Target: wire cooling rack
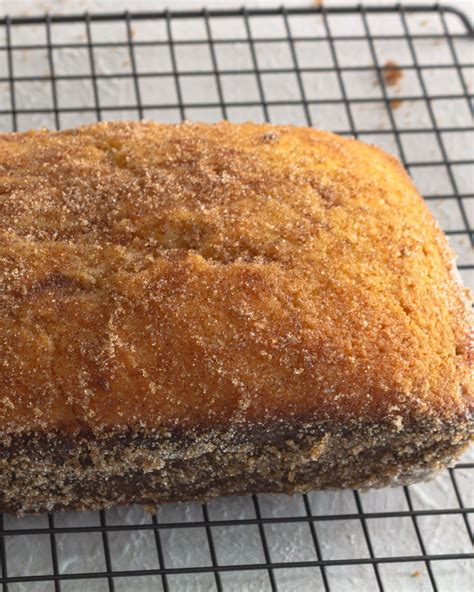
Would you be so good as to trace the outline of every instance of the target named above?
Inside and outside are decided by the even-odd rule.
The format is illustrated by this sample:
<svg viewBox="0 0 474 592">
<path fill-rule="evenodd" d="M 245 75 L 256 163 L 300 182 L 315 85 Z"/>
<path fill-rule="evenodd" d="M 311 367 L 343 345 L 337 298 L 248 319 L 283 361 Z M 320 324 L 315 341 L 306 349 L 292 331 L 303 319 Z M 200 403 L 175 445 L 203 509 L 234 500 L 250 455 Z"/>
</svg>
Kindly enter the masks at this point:
<svg viewBox="0 0 474 592">
<path fill-rule="evenodd" d="M 318 126 L 378 144 L 402 158 L 458 253 L 459 268 L 466 283 L 472 286 L 474 217 L 472 92 L 474 81 L 472 26 L 464 14 L 445 6 L 330 7 L 326 8 L 106 14 L 0 18 L 0 130 L 11 131 L 43 126 L 62 128 L 103 119 L 135 119 L 144 117 L 171 122 L 185 118 L 214 121 L 219 119 L 285 122 Z M 368 492 L 318 492 L 293 497 L 261 495 L 217 500 L 203 506 L 197 504 L 165 505 L 152 517 L 138 507 L 101 512 L 53 514 L 26 518 L 0 517 L 1 591 L 103 591 L 200 590 L 361 591 L 382 590 L 398 592 L 434 590 L 463 592 L 472 589 L 473 461 L 472 454 L 434 481 L 409 487 Z"/>
</svg>

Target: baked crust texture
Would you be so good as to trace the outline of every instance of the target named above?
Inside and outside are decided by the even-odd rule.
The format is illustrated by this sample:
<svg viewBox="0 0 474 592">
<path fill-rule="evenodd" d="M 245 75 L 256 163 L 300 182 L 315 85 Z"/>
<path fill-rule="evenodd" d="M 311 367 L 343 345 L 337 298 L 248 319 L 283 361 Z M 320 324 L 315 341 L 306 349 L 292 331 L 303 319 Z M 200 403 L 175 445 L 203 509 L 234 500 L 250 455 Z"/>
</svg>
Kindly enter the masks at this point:
<svg viewBox="0 0 474 592">
<path fill-rule="evenodd" d="M 146 504 L 258 491 L 299 491 L 313 488 L 368 487 L 411 482 L 443 468 L 461 453 L 473 434 L 472 331 L 471 296 L 454 276 L 453 255 L 443 234 L 399 161 L 375 147 L 317 130 L 287 126 L 227 123 L 163 125 L 152 122 L 111 122 L 58 132 L 44 130 L 0 135 L 0 509 L 21 513 L 68 508 L 89 509 L 136 501 Z"/>
</svg>

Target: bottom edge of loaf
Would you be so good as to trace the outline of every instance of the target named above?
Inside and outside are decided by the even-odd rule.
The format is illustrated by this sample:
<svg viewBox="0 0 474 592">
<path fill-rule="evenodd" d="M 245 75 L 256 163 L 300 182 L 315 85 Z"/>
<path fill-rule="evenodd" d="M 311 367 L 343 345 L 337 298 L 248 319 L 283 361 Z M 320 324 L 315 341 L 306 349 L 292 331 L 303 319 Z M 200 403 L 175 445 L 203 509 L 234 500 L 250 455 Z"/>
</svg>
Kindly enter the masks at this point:
<svg viewBox="0 0 474 592">
<path fill-rule="evenodd" d="M 0 437 L 0 511 L 19 515 L 61 510 L 95 510 L 136 503 L 153 508 L 162 503 L 196 500 L 203 502 L 221 496 L 255 493 L 292 493 L 328 489 L 365 489 L 408 484 L 430 478 L 454 462 L 466 447 L 472 433 L 471 426 L 469 422 L 462 426 L 402 432 L 372 429 L 360 429 L 345 433 L 311 427 L 286 433 L 279 430 L 239 441 L 229 433 L 210 433 L 185 439 L 168 438 L 162 433 L 142 433 L 69 438 L 53 434 L 42 434 Z"/>
</svg>

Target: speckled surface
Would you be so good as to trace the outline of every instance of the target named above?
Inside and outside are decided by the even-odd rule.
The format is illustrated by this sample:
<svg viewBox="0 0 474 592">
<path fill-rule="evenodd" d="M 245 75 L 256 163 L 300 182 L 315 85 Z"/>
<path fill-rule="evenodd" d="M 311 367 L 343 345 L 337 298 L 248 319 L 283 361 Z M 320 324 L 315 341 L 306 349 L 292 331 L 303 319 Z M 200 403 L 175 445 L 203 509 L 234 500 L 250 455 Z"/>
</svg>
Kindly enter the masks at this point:
<svg viewBox="0 0 474 592">
<path fill-rule="evenodd" d="M 102 539 L 99 533 L 86 535 L 68 534 L 57 536 L 59 568 L 62 573 L 101 571 L 105 568 Z M 162 538 L 166 567 L 207 565 L 211 560 L 204 526 L 185 529 L 163 529 Z M 47 535 L 6 537 L 9 576 L 52 573 L 50 542 Z M 218 542 L 218 561 L 224 565 L 265 561 L 257 526 L 214 527 L 214 540 Z M 324 558 L 367 557 L 368 551 L 359 520 L 316 523 Z M 460 515 L 418 518 L 418 523 L 429 553 L 471 552 L 472 548 Z M 109 534 L 114 569 L 158 568 L 156 552 L 150 531 L 134 531 Z M 275 561 L 302 561 L 315 558 L 308 523 L 265 526 L 271 558 Z M 419 548 L 411 519 L 370 519 L 369 528 L 376 555 L 418 554 Z M 386 590 L 397 592 L 431 590 L 424 563 L 382 564 L 380 571 Z M 390 115 L 381 104 L 352 104 L 354 125 L 367 131 L 360 138 L 378 144 L 397 155 L 398 149 L 393 135 L 371 136 L 370 129 L 390 128 Z M 409 487 L 415 509 L 457 508 L 457 501 L 448 472 L 433 481 Z M 81 112 L 81 106 L 93 104 L 90 86 L 75 82 L 73 87 L 57 86 L 60 106 L 78 106 L 77 112 L 61 115 L 61 126 L 67 127 L 95 121 L 95 113 Z M 46 1 L 0 2 L 0 12 L 77 11 L 110 9 L 111 2 Z M 332 589 L 339 592 L 375 589 L 374 571 L 369 565 L 327 569 Z M 473 577 L 472 565 L 465 560 L 432 563 L 440 590 L 468 591 Z M 304 592 L 323 589 L 319 568 L 277 569 L 275 575 L 280 590 Z M 453 192 L 445 167 L 412 167 L 411 172 L 422 194 L 445 194 Z M 313 514 L 349 513 L 357 511 L 352 492 L 309 494 Z M 360 494 L 365 512 L 408 510 L 403 489 L 389 489 Z M 433 101 L 433 109 L 440 126 L 455 128 L 473 124 L 465 100 Z M 262 515 L 270 517 L 303 516 L 306 511 L 301 496 L 259 496 Z M 402 141 L 408 161 L 440 160 L 439 146 L 433 134 L 420 135 L 404 134 Z M 212 502 L 208 508 L 212 520 L 256 517 L 251 498 L 231 498 Z M 222 574 L 224 590 L 271 590 L 266 571 L 238 572 Z M 392 113 L 399 127 L 430 127 L 430 116 L 425 102 L 405 102 Z M 324 105 L 310 108 L 314 126 L 350 132 L 345 109 Z M 18 106 L 51 106 L 51 90 L 49 82 L 15 86 Z M 430 70 L 425 71 L 424 80 L 431 94 L 461 91 L 455 70 Z M 21 50 L 12 57 L 17 76 L 48 71 L 46 53 Z M 463 229 L 463 223 L 458 206 L 451 200 L 439 199 L 428 204 L 444 229 Z M 472 159 L 473 133 L 453 132 L 442 134 L 445 146 L 451 159 Z M 202 521 L 203 512 L 198 504 L 167 505 L 159 510 L 158 519 L 164 522 Z M 100 87 L 101 104 L 128 104 L 135 101 L 133 86 L 115 81 Z M 229 79 L 222 83 L 226 100 L 259 99 L 253 78 Z M 214 577 L 204 574 L 169 577 L 170 590 L 215 590 Z M 167 79 L 163 80 L 156 100 L 157 79 L 143 79 L 142 97 L 145 104 L 156 101 L 171 103 L 176 101 L 175 91 Z M 373 75 L 349 75 L 344 80 L 350 90 L 350 97 L 381 96 Z M 333 74 L 322 78 L 308 75 L 304 80 L 309 99 L 340 92 Z M 148 578 L 116 578 L 116 590 L 145 592 L 162 589 L 159 576 Z M 106 511 L 109 524 L 149 523 L 151 519 L 140 507 Z M 295 91 L 294 77 L 278 80 L 270 74 L 263 83 L 270 98 L 293 99 Z M 89 67 L 83 51 L 66 50 L 55 58 L 57 74 Z M 451 61 L 447 46 L 432 41 L 418 43 L 418 57 L 428 63 Z M 377 44 L 379 61 L 391 59 L 410 64 L 409 47 L 403 41 Z M 366 48 L 347 42 L 336 47 L 341 64 L 372 63 Z M 298 47 L 301 65 L 325 65 L 330 59 L 327 44 Z M 128 54 L 104 51 L 96 56 L 100 72 L 129 69 Z M 269 109 L 273 123 L 305 123 L 302 108 L 283 105 Z M 221 67 L 248 68 L 249 55 L 238 44 L 219 54 Z M 98 592 L 109 588 L 106 579 L 70 581 L 62 584 L 62 591 Z M 277 66 L 289 59 L 286 46 L 270 52 L 261 44 L 257 54 L 262 67 Z M 100 517 L 95 513 L 56 515 L 56 525 L 98 525 Z M 471 470 L 459 469 L 455 472 L 465 506 L 474 506 Z M 472 169 L 463 164 L 451 167 L 460 193 L 472 194 Z M 137 53 L 137 62 L 144 72 L 157 66 L 168 68 L 168 56 L 151 52 Z M 410 72 L 391 90 L 395 96 L 421 94 L 419 80 Z M 464 234 L 449 239 L 461 264 L 473 262 L 473 253 Z M 5 528 L 34 528 L 47 526 L 47 516 L 20 519 L 5 517 Z M 230 108 L 227 115 L 232 121 L 264 119 L 260 107 Z M 54 118 L 42 114 L 18 117 L 19 129 L 54 125 Z M 439 20 L 420 16 L 409 19 L 414 31 L 440 32 Z M 179 59 L 182 70 L 208 64 L 209 56 L 183 52 Z M 178 121 L 181 115 L 177 109 L 148 109 L 144 115 L 162 121 Z M 186 117 L 213 121 L 222 117 L 220 110 L 192 108 L 186 110 Z M 196 102 L 216 92 L 213 81 L 205 78 L 194 90 Z M 456 40 L 455 47 L 461 62 L 472 62 L 472 48 L 467 40 Z M 295 26 L 300 31 L 322 33 L 320 19 L 300 19 Z M 57 39 L 84 40 L 84 30 L 73 27 L 57 31 Z M 11 585 L 15 592 L 54 590 L 52 583 Z M 37 37 L 42 32 L 28 28 L 14 37 L 17 44 Z M 154 34 L 154 29 L 144 23 L 136 27 L 136 39 Z M 138 111 L 110 111 L 110 118 L 138 118 Z M 470 222 L 474 225 L 474 198 L 462 199 Z M 0 106 L 10 103 L 8 85 L 0 82 Z M 98 26 L 95 38 L 125 34 Z M 0 130 L 11 131 L 11 117 L 0 115 Z M 465 283 L 474 288 L 474 273 L 460 270 Z M 473 70 L 465 68 L 463 73 L 472 93 Z M 4 55 L 0 54 L 0 77 L 5 75 Z M 134 9 L 148 8 L 151 2 L 135 2 Z M 453 31 L 460 29 L 456 18 L 448 19 Z M 236 34 L 235 23 L 220 34 Z M 281 25 L 276 22 L 264 32 L 269 35 Z M 116 2 L 113 7 L 120 11 L 128 2 Z M 183 85 L 184 99 L 189 98 L 189 88 Z M 468 10 L 470 2 L 456 2 Z M 375 30 L 380 23 L 375 16 L 372 22 Z M 342 19 L 335 27 L 348 28 Z M 474 460 L 472 451 L 463 460 Z M 5 31 L 0 27 L 0 41 Z"/>
</svg>

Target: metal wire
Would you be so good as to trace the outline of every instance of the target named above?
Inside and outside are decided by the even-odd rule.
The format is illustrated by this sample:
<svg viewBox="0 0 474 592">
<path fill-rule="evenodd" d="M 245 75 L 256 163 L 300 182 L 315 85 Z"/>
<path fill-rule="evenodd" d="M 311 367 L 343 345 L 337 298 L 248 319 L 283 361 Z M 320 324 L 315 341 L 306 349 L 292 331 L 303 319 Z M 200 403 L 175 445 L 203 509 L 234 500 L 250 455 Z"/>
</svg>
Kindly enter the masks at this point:
<svg viewBox="0 0 474 592">
<path fill-rule="evenodd" d="M 274 107 L 300 108 L 304 123 L 313 126 L 313 108 L 326 105 L 340 105 L 346 114 L 348 126 L 336 131 L 345 135 L 393 137 L 401 158 L 410 170 L 426 167 L 446 167 L 451 189 L 441 194 L 427 194 L 424 199 L 434 204 L 444 200 L 459 207 L 462 228 L 447 228 L 446 233 L 454 237 L 465 237 L 474 242 L 474 231 L 470 224 L 464 200 L 474 199 L 474 193 L 461 192 L 453 167 L 474 164 L 469 157 L 451 158 L 444 137 L 447 132 L 474 133 L 474 125 L 452 126 L 438 124 L 433 101 L 452 99 L 464 101 L 471 111 L 474 95 L 465 78 L 465 70 L 474 64 L 461 62 L 456 52 L 455 43 L 473 36 L 472 26 L 466 16 L 454 8 L 437 5 L 410 6 L 408 14 L 402 6 L 332 6 L 319 8 L 301 8 L 143 12 L 139 13 L 26 16 L 0 19 L 0 34 L 3 28 L 5 40 L 0 46 L 0 58 L 5 57 L 5 69 L 0 71 L 0 80 L 9 90 L 9 104 L 0 104 L 0 116 L 11 117 L 11 130 L 19 129 L 21 116 L 50 115 L 58 129 L 63 115 L 88 112 L 99 121 L 112 111 L 135 112 L 141 119 L 152 109 L 177 111 L 181 119 L 186 118 L 190 109 L 217 109 L 224 118 L 230 117 L 232 109 L 260 108 L 264 120 L 271 121 Z M 474 471 L 474 463 L 462 462 L 449 471 L 456 507 L 415 508 L 410 488 L 403 489 L 406 510 L 368 512 L 358 491 L 354 493 L 355 512 L 315 514 L 308 495 L 302 495 L 302 514 L 283 517 L 265 516 L 258 496 L 251 496 L 252 517 L 225 519 L 211 518 L 209 508 L 203 505 L 201 520 L 163 522 L 155 515 L 145 524 L 111 524 L 105 511 L 99 512 L 97 524 L 84 526 L 57 526 L 54 515 L 48 515 L 47 525 L 38 528 L 6 527 L 4 516 L 0 515 L 0 581 L 2 592 L 10 592 L 12 584 L 50 582 L 56 592 L 60 592 L 62 583 L 77 580 L 103 580 L 110 592 L 115 591 L 117 578 L 157 577 L 164 592 L 174 589 L 171 581 L 176 575 L 209 574 L 217 592 L 226 590 L 225 573 L 265 571 L 271 591 L 282 590 L 278 573 L 299 568 L 314 568 L 319 572 L 323 591 L 335 590 L 329 571 L 346 566 L 366 566 L 372 570 L 377 590 L 384 591 L 383 565 L 421 562 L 425 564 L 431 590 L 439 590 L 434 566 L 440 562 L 474 559 L 474 552 L 463 552 L 436 554 L 428 550 L 419 519 L 451 517 L 461 519 L 471 542 L 473 535 L 469 519 L 474 509 L 467 504 L 456 476 L 457 471 Z M 420 95 L 396 95 L 397 100 L 426 104 L 429 124 L 406 128 L 399 125 L 391 107 L 392 96 L 387 87 L 376 46 L 378 41 L 404 40 L 408 46 L 411 63 L 401 63 L 400 68 L 415 75 L 420 85 Z M 99 536 L 103 547 L 104 569 L 92 572 L 62 573 L 57 537 L 86 534 Z M 221 561 L 215 537 L 216 528 L 239 526 L 257 529 L 263 560 L 253 563 L 226 564 Z M 44 535 L 50 540 L 51 573 L 38 575 L 11 573 L 7 541 L 23 536 L 35 538 Z M 115 570 L 112 537 L 119 533 L 153 533 L 158 567 L 146 569 Z M 412 522 L 419 552 L 395 556 L 379 556 L 371 532 L 371 526 L 376 519 L 406 519 Z M 182 529 L 199 529 L 204 532 L 210 559 L 208 564 L 183 567 L 167 566 L 165 533 L 178 532 Z M 319 527 L 336 521 L 360 526 L 369 556 L 351 558 L 327 558 Z M 307 526 L 315 560 L 276 561 L 268 540 L 273 526 Z M 61 105 L 57 82 L 86 80 L 91 85 L 93 103 L 80 108 Z M 440 158 L 409 161 L 402 138 L 432 132 L 439 149 Z M 19 106 L 16 88 L 17 83 L 42 81 L 51 86 L 51 104 L 46 106 Z M 100 80 L 132 79 L 133 101 L 124 105 L 104 104 L 100 91 Z M 48 72 L 35 75 L 16 75 L 13 54 L 22 50 L 46 52 Z M 431 95 L 423 75 L 431 69 L 456 72 L 462 91 Z M 58 73 L 55 51 L 81 49 L 86 51 L 89 69 L 87 74 Z M 365 129 L 357 124 L 353 109 L 370 104 L 383 105 L 388 116 L 388 129 Z M 254 77 L 257 96 L 244 100 L 227 100 L 223 76 L 246 75 Z M 129 53 L 130 71 L 102 72 L 96 60 L 96 51 L 103 48 L 122 49 Z M 337 42 L 342 41 L 366 41 L 371 62 L 366 65 L 344 65 L 339 58 Z M 374 75 L 381 90 L 381 97 L 353 97 L 345 79 L 346 74 L 369 73 Z M 304 75 L 335 74 L 340 96 L 309 98 Z M 295 75 L 297 96 L 290 99 L 270 98 L 265 83 L 265 75 Z M 200 102 L 187 100 L 183 77 L 197 80 L 207 76 L 215 82 L 217 99 Z M 177 100 L 159 104 L 146 100 L 141 84 L 146 79 L 155 81 L 171 79 Z M 298 49 L 311 42 L 327 43 L 332 64 L 321 66 L 301 65 Z M 419 39 L 446 45 L 450 63 L 422 64 L 417 54 L 416 44 Z M 279 43 L 288 46 L 290 65 L 261 67 L 258 46 L 263 43 L 271 45 Z M 199 71 L 180 68 L 179 51 L 183 47 L 207 47 L 211 64 Z M 170 58 L 169 68 L 157 63 L 154 71 L 140 72 L 137 49 L 168 47 Z M 418 13 L 439 17 L 442 33 L 410 33 L 407 16 Z M 250 64 L 242 68 L 220 67 L 221 52 L 233 44 L 247 47 Z M 360 19 L 364 34 L 339 35 L 333 32 L 333 19 L 339 15 L 353 15 Z M 82 42 L 55 42 L 52 28 L 72 23 L 83 25 L 85 34 Z M 371 31 L 370 14 L 391 14 L 399 20 L 402 34 Z M 35 39 L 35 44 L 14 43 L 14 28 L 26 25 L 44 26 L 45 44 Z M 292 32 L 292 17 L 320 15 L 322 25 L 315 34 L 297 35 Z M 111 41 L 95 39 L 93 28 L 96 23 L 122 23 L 126 38 Z M 202 37 L 177 38 L 172 25 L 184 19 L 192 19 L 204 25 Z M 165 34 L 151 39 L 134 39 L 134 22 L 161 23 Z M 217 33 L 220 23 L 230 18 L 239 19 L 244 34 L 221 38 Z M 281 18 L 283 34 L 269 37 L 265 28 L 265 19 Z M 451 33 L 446 15 L 457 20 L 463 31 Z M 458 267 L 463 270 L 474 270 L 474 264 L 464 263 Z M 256 16 L 260 19 L 261 30 L 255 36 Z"/>
</svg>

